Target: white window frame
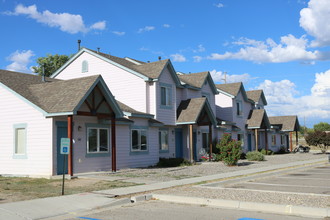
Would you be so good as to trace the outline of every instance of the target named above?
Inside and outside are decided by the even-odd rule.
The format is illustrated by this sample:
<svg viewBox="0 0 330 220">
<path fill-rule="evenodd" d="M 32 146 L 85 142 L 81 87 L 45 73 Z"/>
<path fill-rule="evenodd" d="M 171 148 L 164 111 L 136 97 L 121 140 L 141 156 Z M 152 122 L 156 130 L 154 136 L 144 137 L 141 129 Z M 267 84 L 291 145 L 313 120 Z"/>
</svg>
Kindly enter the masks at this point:
<svg viewBox="0 0 330 220">
<path fill-rule="evenodd" d="M 84 73 L 88 72 L 89 70 L 89 64 L 87 60 L 83 60 L 85 61 L 82 61 L 82 65 L 81 68 L 82 66 L 81 72 Z"/>
<path fill-rule="evenodd" d="M 131 152 L 147 152 L 148 150 L 148 130 L 146 129 L 142 129 L 135 128 L 131 129 Z M 133 131 L 137 131 L 138 133 L 138 149 L 133 149 Z M 144 132 L 145 132 L 146 140 L 146 149 L 142 149 L 141 136 L 142 136 L 141 133 Z"/>
<path fill-rule="evenodd" d="M 165 86 L 161 86 L 160 89 L 161 87 L 161 105 L 164 106 L 171 106 L 170 88 Z M 165 91 L 165 93 L 163 93 L 163 88 Z M 162 96 L 165 95 L 165 97 Z M 163 101 L 164 99 L 165 103 Z"/>
<path fill-rule="evenodd" d="M 169 131 L 167 130 L 159 130 L 159 150 L 162 151 L 168 151 L 169 149 Z"/>
<path fill-rule="evenodd" d="M 26 159 L 27 157 L 27 124 L 16 124 L 12 127 L 14 128 L 13 133 L 13 144 L 14 142 L 13 151 L 13 158 L 16 159 Z M 23 138 L 24 138 L 22 149 L 23 149 L 21 153 L 17 152 L 18 150 L 18 143 L 19 145 L 18 136 L 18 131 L 20 130 L 24 130 Z"/>
<path fill-rule="evenodd" d="M 87 154 L 94 154 L 105 153 L 109 153 L 110 151 L 110 141 L 109 128 L 99 127 L 87 127 L 87 148 L 86 150 Z M 97 131 L 96 136 L 97 134 L 97 151 L 90 152 L 89 149 L 89 131 L 92 129 L 96 129 Z M 100 148 L 101 148 L 100 143 L 100 130 L 106 130 L 107 136 L 107 151 L 101 151 Z"/>
</svg>

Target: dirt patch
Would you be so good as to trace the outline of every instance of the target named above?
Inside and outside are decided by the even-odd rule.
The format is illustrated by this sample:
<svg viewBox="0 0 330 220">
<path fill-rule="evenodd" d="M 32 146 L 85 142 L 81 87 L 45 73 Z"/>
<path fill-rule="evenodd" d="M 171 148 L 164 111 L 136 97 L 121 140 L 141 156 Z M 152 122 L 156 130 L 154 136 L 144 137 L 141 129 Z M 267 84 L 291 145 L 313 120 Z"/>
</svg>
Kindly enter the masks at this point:
<svg viewBox="0 0 330 220">
<path fill-rule="evenodd" d="M 62 180 L 57 180 L 38 178 L 31 178 L 9 177 L 0 177 L 0 204 L 5 203 L 26 200 L 56 196 L 60 196 L 62 191 Z M 77 179 L 65 180 L 65 195 L 101 190 L 138 185 L 134 183 L 129 183 L 121 181 L 108 181 L 92 179 L 83 179 L 75 178 Z"/>
</svg>

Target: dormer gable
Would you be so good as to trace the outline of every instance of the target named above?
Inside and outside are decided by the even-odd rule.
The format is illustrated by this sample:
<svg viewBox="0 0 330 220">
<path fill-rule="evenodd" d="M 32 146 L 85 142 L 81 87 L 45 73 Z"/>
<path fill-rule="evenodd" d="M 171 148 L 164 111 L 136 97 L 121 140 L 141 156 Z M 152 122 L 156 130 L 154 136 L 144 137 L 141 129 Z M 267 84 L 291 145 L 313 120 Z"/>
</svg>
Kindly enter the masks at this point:
<svg viewBox="0 0 330 220">
<path fill-rule="evenodd" d="M 216 83 L 216 87 L 219 93 L 223 94 L 233 99 L 237 97 L 239 93 L 241 93 L 243 97 L 244 101 L 248 102 L 252 102 L 252 101 L 248 99 L 245 89 L 242 82 L 238 82 L 238 83 L 217 84 Z"/>
<path fill-rule="evenodd" d="M 182 73 L 177 73 L 178 76 L 182 84 L 187 88 L 199 90 L 203 88 L 203 86 L 209 84 L 210 87 L 213 93 L 214 94 L 218 94 L 218 92 L 213 80 L 209 72 L 207 71 L 203 72 L 186 74 Z"/>
</svg>

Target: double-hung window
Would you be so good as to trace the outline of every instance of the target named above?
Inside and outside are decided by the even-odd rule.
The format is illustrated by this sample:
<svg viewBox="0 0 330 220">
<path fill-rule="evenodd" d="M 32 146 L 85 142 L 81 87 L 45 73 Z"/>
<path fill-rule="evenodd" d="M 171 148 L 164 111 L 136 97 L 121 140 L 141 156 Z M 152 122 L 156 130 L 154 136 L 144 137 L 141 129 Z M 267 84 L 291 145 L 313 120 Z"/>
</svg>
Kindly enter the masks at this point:
<svg viewBox="0 0 330 220">
<path fill-rule="evenodd" d="M 171 93 L 172 89 L 172 86 L 167 84 L 161 83 L 160 86 L 161 103 L 161 106 L 165 107 L 169 107 L 171 106 L 172 98 L 171 99 L 172 91 Z"/>
<path fill-rule="evenodd" d="M 168 130 L 160 130 L 159 133 L 159 145 L 160 151 L 167 151 L 169 150 L 168 143 Z"/>
<path fill-rule="evenodd" d="M 88 137 L 87 142 L 87 153 L 102 153 L 109 152 L 109 129 L 107 128 L 102 128 L 90 127 L 88 128 L 87 129 L 87 133 Z"/>
<path fill-rule="evenodd" d="M 14 125 L 14 158 L 26 158 L 26 124 L 20 124 L 18 125 Z"/>
<path fill-rule="evenodd" d="M 131 151 L 146 151 L 148 150 L 147 141 L 147 130 L 145 129 L 132 129 L 131 132 Z"/>
</svg>

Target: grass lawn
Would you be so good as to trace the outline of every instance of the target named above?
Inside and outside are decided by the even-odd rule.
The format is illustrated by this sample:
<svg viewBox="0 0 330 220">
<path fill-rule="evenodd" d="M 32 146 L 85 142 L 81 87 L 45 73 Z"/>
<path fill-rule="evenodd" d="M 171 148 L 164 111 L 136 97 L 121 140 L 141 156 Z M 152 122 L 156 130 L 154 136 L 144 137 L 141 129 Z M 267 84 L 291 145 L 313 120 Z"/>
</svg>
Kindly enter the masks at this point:
<svg viewBox="0 0 330 220">
<path fill-rule="evenodd" d="M 0 177 L 0 203 L 3 203 L 41 198 L 47 197 L 60 196 L 62 191 L 62 179 L 52 179 L 36 178 L 14 177 Z M 119 181 L 107 181 L 91 179 L 77 179 L 65 180 L 65 195 L 102 190 L 114 188 L 132 186 L 138 184 Z"/>
</svg>

